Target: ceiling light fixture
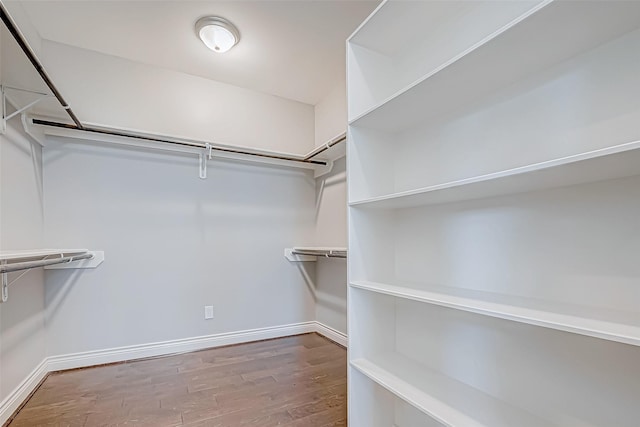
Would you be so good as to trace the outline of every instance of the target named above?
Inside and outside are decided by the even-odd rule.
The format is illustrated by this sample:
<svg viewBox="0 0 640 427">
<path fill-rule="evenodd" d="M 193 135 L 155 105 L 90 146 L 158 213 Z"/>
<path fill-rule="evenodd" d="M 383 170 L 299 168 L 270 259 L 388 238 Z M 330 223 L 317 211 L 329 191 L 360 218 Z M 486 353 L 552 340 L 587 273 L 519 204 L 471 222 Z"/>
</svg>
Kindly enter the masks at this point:
<svg viewBox="0 0 640 427">
<path fill-rule="evenodd" d="M 217 53 L 225 53 L 239 42 L 240 35 L 236 27 L 229 21 L 223 18 L 211 16 L 202 18 L 197 21 L 195 27 L 197 35 L 208 48 Z"/>
</svg>

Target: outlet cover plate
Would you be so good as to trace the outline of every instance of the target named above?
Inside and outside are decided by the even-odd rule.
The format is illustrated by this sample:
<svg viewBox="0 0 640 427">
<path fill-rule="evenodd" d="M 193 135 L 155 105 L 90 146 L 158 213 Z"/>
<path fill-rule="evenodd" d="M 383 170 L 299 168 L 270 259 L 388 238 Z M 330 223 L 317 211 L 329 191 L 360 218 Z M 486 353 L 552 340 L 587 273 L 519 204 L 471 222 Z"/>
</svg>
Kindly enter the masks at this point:
<svg viewBox="0 0 640 427">
<path fill-rule="evenodd" d="M 213 317 L 213 306 L 205 306 L 205 320 L 214 318 Z"/>
</svg>

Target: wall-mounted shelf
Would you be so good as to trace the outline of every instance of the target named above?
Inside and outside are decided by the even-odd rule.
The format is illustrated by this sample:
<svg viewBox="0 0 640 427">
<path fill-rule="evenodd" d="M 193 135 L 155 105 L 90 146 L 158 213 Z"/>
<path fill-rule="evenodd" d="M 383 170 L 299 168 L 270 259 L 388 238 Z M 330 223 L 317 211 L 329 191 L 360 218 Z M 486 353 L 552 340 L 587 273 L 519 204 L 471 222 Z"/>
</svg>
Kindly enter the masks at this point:
<svg viewBox="0 0 640 427">
<path fill-rule="evenodd" d="M 267 164 L 284 167 L 306 169 L 312 170 L 316 179 L 332 171 L 334 159 L 341 157 L 346 150 L 342 135 L 332 139 L 322 146 L 315 149 L 304 155 L 256 149 L 242 146 L 191 140 L 183 137 L 163 135 L 110 127 L 89 123 L 81 130 L 73 126 L 49 120 L 43 117 L 25 117 L 23 124 L 26 132 L 31 133 L 37 132 L 57 140 L 67 142 L 71 139 L 82 141 L 89 139 L 115 145 L 157 150 L 179 154 L 197 156 L 199 160 L 200 177 L 204 179 L 207 175 L 207 161 L 213 159 L 224 159 L 236 161 Z M 329 145 L 329 149 L 321 149 Z"/>
<path fill-rule="evenodd" d="M 351 360 L 351 366 L 386 389 L 444 425 L 449 426 L 480 427 L 542 427 L 550 424 L 532 415 L 480 391 L 419 364 L 412 360 L 397 353 L 385 353 L 366 358 Z"/>
<path fill-rule="evenodd" d="M 318 257 L 325 258 L 347 258 L 347 249 L 343 247 L 294 247 L 292 248 L 285 248 L 284 256 L 290 261 L 294 262 L 317 261 Z"/>
<path fill-rule="evenodd" d="M 427 287 L 419 289 L 365 281 L 353 281 L 350 286 L 373 292 L 465 311 L 492 317 L 600 338 L 638 346 L 640 342 L 640 315 L 636 313 L 576 306 L 534 299 L 466 289 L 446 287 Z"/>
<path fill-rule="evenodd" d="M 392 194 L 350 202 L 350 206 L 377 209 L 391 209 L 423 206 L 469 200 L 562 187 L 567 186 L 601 181 L 640 174 L 640 140 L 597 150 L 484 175 Z"/>
<path fill-rule="evenodd" d="M 34 249 L 30 250 L 0 251 L 0 272 L 2 283 L 2 302 L 8 301 L 8 274 L 12 272 L 28 270 L 43 267 L 46 269 L 80 269 L 95 268 L 104 261 L 104 251 L 90 251 L 86 249 Z"/>
<path fill-rule="evenodd" d="M 13 262 L 24 261 L 47 257 L 58 256 L 65 256 L 82 254 L 88 252 L 88 249 L 32 249 L 28 250 L 0 251 L 0 261 L 9 261 Z"/>
</svg>

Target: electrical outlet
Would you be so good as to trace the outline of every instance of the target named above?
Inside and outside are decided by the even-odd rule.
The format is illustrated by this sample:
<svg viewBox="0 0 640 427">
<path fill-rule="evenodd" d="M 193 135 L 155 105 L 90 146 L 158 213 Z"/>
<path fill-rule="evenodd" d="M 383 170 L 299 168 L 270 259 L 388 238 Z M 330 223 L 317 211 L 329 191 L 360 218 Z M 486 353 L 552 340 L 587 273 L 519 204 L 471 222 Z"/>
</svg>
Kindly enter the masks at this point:
<svg viewBox="0 0 640 427">
<path fill-rule="evenodd" d="M 205 311 L 205 320 L 208 319 L 212 319 L 213 317 L 213 306 L 206 306 L 204 307 Z"/>
</svg>

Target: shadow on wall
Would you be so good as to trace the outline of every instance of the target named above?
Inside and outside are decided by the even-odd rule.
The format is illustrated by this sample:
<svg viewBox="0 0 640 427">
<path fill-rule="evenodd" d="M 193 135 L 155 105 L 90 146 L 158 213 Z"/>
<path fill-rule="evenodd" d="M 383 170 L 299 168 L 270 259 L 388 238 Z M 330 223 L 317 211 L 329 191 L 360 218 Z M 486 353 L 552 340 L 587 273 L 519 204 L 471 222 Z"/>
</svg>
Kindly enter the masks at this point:
<svg viewBox="0 0 640 427">
<path fill-rule="evenodd" d="M 346 259 L 330 258 L 319 258 L 316 264 L 316 317 L 318 321 L 341 332 L 346 333 L 347 297 L 347 264 Z"/>
<path fill-rule="evenodd" d="M 47 321 L 55 317 L 56 314 L 62 305 L 66 297 L 79 279 L 81 274 L 87 270 L 74 270 L 69 274 L 68 270 L 66 271 L 61 271 L 51 272 L 48 274 L 53 274 L 61 276 L 68 275 L 67 280 L 57 281 L 47 281 L 50 285 L 48 288 L 46 306 L 46 311 Z"/>
<path fill-rule="evenodd" d="M 9 300 L 2 305 L 1 317 L 2 349 L 3 354 L 8 354 L 19 345 L 29 338 L 34 336 L 43 329 L 44 320 L 43 313 L 43 307 L 42 284 L 44 280 L 42 271 L 38 269 L 33 269 L 26 274 L 18 272 L 9 274 Z"/>
<path fill-rule="evenodd" d="M 318 300 L 317 295 L 317 289 L 314 278 L 316 277 L 316 267 L 314 262 L 297 262 L 295 263 L 303 278 L 316 304 Z"/>
<path fill-rule="evenodd" d="M 323 198 L 325 194 L 325 190 L 330 187 L 342 185 L 346 187 L 346 182 L 347 176 L 345 166 L 345 159 L 343 158 L 336 161 L 333 169 L 331 173 L 323 178 L 319 179 L 319 183 L 317 186 L 316 195 L 315 218 L 318 219 L 323 206 Z M 345 205 L 346 203 L 346 197 L 345 199 Z"/>
</svg>

